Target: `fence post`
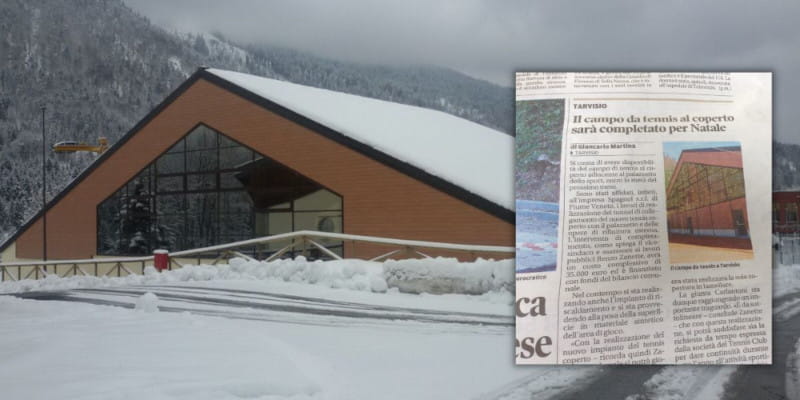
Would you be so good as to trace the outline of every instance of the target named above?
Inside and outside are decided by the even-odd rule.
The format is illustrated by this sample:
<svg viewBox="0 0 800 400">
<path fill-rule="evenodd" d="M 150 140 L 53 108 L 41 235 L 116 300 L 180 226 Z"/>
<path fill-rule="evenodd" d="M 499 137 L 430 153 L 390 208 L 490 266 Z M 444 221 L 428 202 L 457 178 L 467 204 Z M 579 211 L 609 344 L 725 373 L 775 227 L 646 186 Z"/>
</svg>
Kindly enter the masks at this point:
<svg viewBox="0 0 800 400">
<path fill-rule="evenodd" d="M 169 254 L 168 250 L 160 249 L 156 249 L 158 250 L 154 250 L 154 268 L 160 272 L 164 270 L 169 268 L 170 261 L 169 260 Z"/>
</svg>

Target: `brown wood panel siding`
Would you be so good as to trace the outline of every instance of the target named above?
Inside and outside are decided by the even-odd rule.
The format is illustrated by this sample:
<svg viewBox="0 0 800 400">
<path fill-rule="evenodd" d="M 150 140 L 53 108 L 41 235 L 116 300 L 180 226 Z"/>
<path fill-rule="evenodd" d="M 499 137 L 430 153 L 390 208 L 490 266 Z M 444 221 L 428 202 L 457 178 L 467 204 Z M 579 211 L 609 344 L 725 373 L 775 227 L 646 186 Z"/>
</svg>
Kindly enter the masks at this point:
<svg viewBox="0 0 800 400">
<path fill-rule="evenodd" d="M 280 162 L 343 196 L 344 229 L 346 233 L 435 241 L 512 246 L 514 238 L 513 225 L 349 148 L 324 137 L 215 85 L 200 79 L 168 106 L 68 193 L 48 213 L 48 253 L 51 258 L 84 258 L 96 254 L 96 206 L 199 123 L 203 123 Z M 21 258 L 41 258 L 41 221 L 37 221 L 17 239 L 17 256 Z M 383 249 L 357 244 L 356 251 L 360 256 L 378 254 Z"/>
</svg>

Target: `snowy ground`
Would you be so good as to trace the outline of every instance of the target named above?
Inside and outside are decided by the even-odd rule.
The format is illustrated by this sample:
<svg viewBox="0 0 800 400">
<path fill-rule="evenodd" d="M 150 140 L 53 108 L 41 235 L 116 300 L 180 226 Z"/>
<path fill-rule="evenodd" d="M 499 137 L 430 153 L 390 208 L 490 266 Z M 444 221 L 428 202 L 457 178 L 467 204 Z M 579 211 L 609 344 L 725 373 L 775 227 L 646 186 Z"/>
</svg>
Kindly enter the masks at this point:
<svg viewBox="0 0 800 400">
<path fill-rule="evenodd" d="M 800 264 L 796 264 L 792 265 L 780 265 L 773 269 L 773 297 L 782 297 L 794 293 L 800 292 Z"/>
<path fill-rule="evenodd" d="M 380 283 L 406 269 L 447 280 L 454 277 L 408 264 L 391 266 L 355 263 L 319 264 L 296 260 L 265 271 L 265 265 L 234 261 L 231 266 L 202 266 L 162 273 L 149 272 L 144 277 L 47 279 L 42 281 L 0 284 L 0 290 L 25 297 L 0 296 L 0 398 L 58 399 L 409 399 L 621 399 L 636 400 L 800 398 L 800 343 L 800 265 L 779 265 L 774 269 L 775 287 L 774 325 L 775 365 L 758 367 L 712 366 L 660 366 L 515 367 L 510 345 L 513 332 L 512 297 L 502 284 L 491 289 L 495 274 L 478 273 L 476 265 L 460 265 L 473 279 L 452 287 L 486 287 L 484 294 L 408 294 Z M 481 269 L 500 268 L 487 260 Z"/>
<path fill-rule="evenodd" d="M 774 297 L 782 299 L 780 303 L 774 305 L 774 317 L 773 324 L 782 325 L 800 316 L 800 246 L 798 246 L 798 237 L 790 236 L 782 239 L 774 237 L 774 244 L 778 244 L 778 248 L 775 254 L 775 263 L 779 265 L 774 269 L 774 280 L 773 291 Z M 785 398 L 792 400 L 800 400 L 800 334 L 793 337 L 795 343 L 793 351 L 789 351 L 785 361 Z M 784 363 L 783 359 L 774 361 Z"/>
<path fill-rule="evenodd" d="M 516 273 L 551 271 L 556 269 L 557 247 L 558 209 L 558 204 L 537 201 L 523 200 L 516 200 Z"/>
<path fill-rule="evenodd" d="M 463 398 L 477 394 L 531 372 L 514 368 L 511 352 L 497 352 L 509 342 L 508 335 L 495 329 L 481 332 L 474 328 L 441 326 L 434 329 L 414 323 L 378 326 L 333 324 L 323 318 L 317 323 L 292 323 L 210 317 L 185 313 L 151 313 L 114 307 L 51 301 L 45 302 L 1 297 L 0 308 L 4 322 L 0 329 L 3 344 L 0 348 L 0 382 L 5 398 L 168 399 L 314 398 L 326 399 L 425 398 Z"/>
<path fill-rule="evenodd" d="M 777 264 L 773 270 L 773 366 L 671 366 L 659 367 L 641 366 L 634 369 L 627 367 L 610 367 L 582 389 L 570 392 L 565 396 L 555 396 L 551 399 L 587 398 L 641 400 L 686 400 L 779 399 L 800 400 L 800 339 L 800 265 L 785 265 Z"/>
<path fill-rule="evenodd" d="M 393 277 L 404 266 L 395 264 L 386 269 L 358 262 L 330 264 L 325 272 L 319 264 L 299 260 L 272 265 L 271 272 L 264 271 L 264 266 L 235 260 L 230 266 L 202 266 L 167 272 L 120 278 L 50 278 L 39 281 L 2 283 L 0 290 L 27 297 L 0 296 L 0 386 L 3 399 L 287 399 L 528 399 L 555 393 L 589 379 L 600 370 L 593 368 L 516 367 L 513 361 L 511 295 L 506 289 L 491 290 L 486 278 L 474 280 L 487 289 L 483 295 L 447 294 L 410 294 L 375 283 L 390 270 Z M 472 271 L 478 265 L 462 264 L 462 272 L 472 276 L 491 276 Z M 435 267 L 424 269 L 413 267 L 416 272 L 437 275 Z M 492 269 L 491 262 L 482 262 L 480 269 Z"/>
<path fill-rule="evenodd" d="M 693 399 L 704 400 L 721 399 L 725 392 L 725 386 L 736 370 L 736 366 L 666 366 L 645 382 L 643 386 L 643 393 L 628 396 L 625 400 L 680 400 Z"/>
</svg>

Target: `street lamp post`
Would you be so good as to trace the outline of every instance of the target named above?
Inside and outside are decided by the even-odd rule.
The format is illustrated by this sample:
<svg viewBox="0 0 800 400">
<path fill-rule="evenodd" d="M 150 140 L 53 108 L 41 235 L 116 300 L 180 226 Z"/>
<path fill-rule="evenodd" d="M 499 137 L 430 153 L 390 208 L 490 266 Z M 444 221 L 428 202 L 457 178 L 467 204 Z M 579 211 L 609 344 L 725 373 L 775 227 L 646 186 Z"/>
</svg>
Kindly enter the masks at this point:
<svg viewBox="0 0 800 400">
<path fill-rule="evenodd" d="M 47 188 L 46 167 L 46 158 L 47 152 L 45 122 L 46 106 L 41 106 L 42 146 L 42 220 L 43 224 L 42 249 L 42 257 L 43 261 L 47 261 L 47 204 L 46 192 Z M 63 143 L 56 143 L 53 147 L 53 152 L 66 152 L 73 153 L 79 151 L 87 151 L 101 154 L 108 148 L 108 140 L 104 137 L 100 137 L 99 142 L 97 146 L 91 145 L 84 143 L 76 144 L 75 142 Z M 47 266 L 43 265 L 45 274 L 47 272 Z"/>
<path fill-rule="evenodd" d="M 47 234 L 46 201 L 46 148 L 45 125 L 45 116 L 46 106 L 41 106 L 42 118 L 42 209 L 43 231 L 43 261 L 47 261 Z M 47 273 L 47 267 L 45 264 L 44 269 Z"/>
</svg>

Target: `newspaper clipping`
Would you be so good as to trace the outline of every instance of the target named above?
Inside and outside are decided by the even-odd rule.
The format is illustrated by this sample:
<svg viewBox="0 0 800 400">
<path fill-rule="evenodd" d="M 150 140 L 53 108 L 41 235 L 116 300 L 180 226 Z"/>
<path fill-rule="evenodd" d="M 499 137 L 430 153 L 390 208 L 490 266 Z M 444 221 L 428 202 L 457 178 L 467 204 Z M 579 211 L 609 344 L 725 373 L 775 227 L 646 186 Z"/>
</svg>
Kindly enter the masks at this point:
<svg viewBox="0 0 800 400">
<path fill-rule="evenodd" d="M 515 357 L 518 364 L 771 364 L 772 343 L 771 332 L 771 216 L 772 74 L 766 73 L 517 73 L 516 78 L 516 326 Z"/>
</svg>

